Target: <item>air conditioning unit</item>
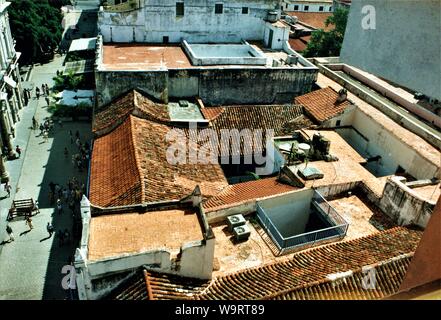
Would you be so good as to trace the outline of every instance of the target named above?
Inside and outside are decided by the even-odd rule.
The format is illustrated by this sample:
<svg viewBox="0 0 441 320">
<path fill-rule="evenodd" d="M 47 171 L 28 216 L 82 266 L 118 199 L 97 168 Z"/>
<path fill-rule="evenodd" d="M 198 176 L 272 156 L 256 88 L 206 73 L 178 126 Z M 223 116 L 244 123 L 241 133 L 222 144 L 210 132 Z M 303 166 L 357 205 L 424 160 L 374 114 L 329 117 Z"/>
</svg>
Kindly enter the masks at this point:
<svg viewBox="0 0 441 320">
<path fill-rule="evenodd" d="M 228 228 L 230 232 L 236 227 L 244 225 L 246 222 L 245 218 L 240 214 L 236 214 L 238 215 L 232 215 L 227 217 L 228 227 Z"/>
<path fill-rule="evenodd" d="M 246 224 L 239 226 L 234 228 L 233 231 L 234 236 L 237 241 L 241 241 L 246 240 L 248 239 L 251 233 L 251 231 L 248 225 Z"/>
</svg>

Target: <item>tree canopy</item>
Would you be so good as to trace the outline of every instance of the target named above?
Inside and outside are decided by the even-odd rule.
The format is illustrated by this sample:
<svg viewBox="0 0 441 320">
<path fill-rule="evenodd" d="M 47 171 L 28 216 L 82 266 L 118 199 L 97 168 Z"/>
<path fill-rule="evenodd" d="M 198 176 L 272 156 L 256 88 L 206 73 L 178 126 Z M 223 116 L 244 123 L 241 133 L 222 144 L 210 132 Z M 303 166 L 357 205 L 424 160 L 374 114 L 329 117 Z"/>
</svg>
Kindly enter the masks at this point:
<svg viewBox="0 0 441 320">
<path fill-rule="evenodd" d="M 16 41 L 16 50 L 22 52 L 21 63 L 29 63 L 42 62 L 51 58 L 61 39 L 63 31 L 62 22 L 63 17 L 60 9 L 62 5 L 70 1 L 62 0 L 14 0 L 8 10 L 11 29 L 13 36 Z"/>
<path fill-rule="evenodd" d="M 307 57 L 318 57 L 339 56 L 345 33 L 347 22 L 349 10 L 342 8 L 337 8 L 333 14 L 327 18 L 326 22 L 326 26 L 334 25 L 334 29 L 327 32 L 322 29 L 317 30 L 312 33 L 311 38 L 306 49 L 305 48 L 304 55 Z"/>
</svg>

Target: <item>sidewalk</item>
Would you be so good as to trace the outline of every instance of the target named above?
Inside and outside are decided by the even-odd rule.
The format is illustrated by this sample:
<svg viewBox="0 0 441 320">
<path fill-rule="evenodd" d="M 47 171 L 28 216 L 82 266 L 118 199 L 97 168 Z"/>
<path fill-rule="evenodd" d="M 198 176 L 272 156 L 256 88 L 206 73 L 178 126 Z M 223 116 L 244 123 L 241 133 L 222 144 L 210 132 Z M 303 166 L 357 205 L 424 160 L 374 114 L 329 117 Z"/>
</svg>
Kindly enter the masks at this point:
<svg viewBox="0 0 441 320">
<path fill-rule="evenodd" d="M 39 101 L 34 99 L 20 113 L 21 120 L 16 129 L 17 135 L 14 141 L 14 146 L 19 144 L 23 151 L 20 159 L 6 162 L 6 167 L 10 174 L 12 188 L 11 197 L 0 201 L 0 207 L 9 208 L 13 199 L 32 198 L 39 201 L 40 213 L 33 217 L 34 228 L 30 233 L 23 219 L 14 219 L 10 224 L 14 232 L 15 241 L 0 246 L 0 299 L 65 299 L 67 292 L 62 289 L 61 281 L 64 276 L 61 272 L 62 267 L 69 263 L 75 249 L 74 242 L 67 246 L 59 247 L 58 242 L 54 234 L 50 239 L 46 230 L 46 222 L 51 222 L 56 230 L 68 229 L 72 236 L 72 216 L 65 204 L 65 211 L 62 215 L 54 214 L 54 206 L 50 204 L 48 199 L 49 181 L 65 186 L 70 177 L 76 176 L 82 182 L 86 181 L 86 172 L 79 173 L 73 166 L 71 162 L 71 155 L 77 152 L 76 145 L 70 143 L 69 129 L 74 132 L 79 129 L 82 142 L 90 141 L 91 133 L 90 123 L 82 122 L 75 122 L 65 123 L 60 128 L 57 123 L 49 136 L 49 141 L 45 143 L 39 135 L 39 130 L 33 132 L 30 128 L 34 114 L 38 122 L 43 122 L 49 115 L 44 98 L 40 97 Z M 62 69 L 62 57 L 56 57 L 51 63 L 34 67 L 32 80 L 37 87 L 46 82 L 52 87 L 52 78 L 58 70 Z M 6 216 L 0 216 L 1 231 L 5 230 L 5 222 Z M 69 158 L 65 158 L 63 151 L 66 146 L 69 150 Z M 0 190 L 0 197 L 6 194 L 5 190 Z"/>
</svg>

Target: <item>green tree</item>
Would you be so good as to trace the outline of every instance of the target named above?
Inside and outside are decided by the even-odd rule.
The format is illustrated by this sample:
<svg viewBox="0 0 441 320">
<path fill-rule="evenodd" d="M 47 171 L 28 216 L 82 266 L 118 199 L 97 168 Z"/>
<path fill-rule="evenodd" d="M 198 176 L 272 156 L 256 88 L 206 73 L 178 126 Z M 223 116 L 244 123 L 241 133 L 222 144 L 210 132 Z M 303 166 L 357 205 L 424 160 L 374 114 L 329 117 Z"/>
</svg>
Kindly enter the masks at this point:
<svg viewBox="0 0 441 320">
<path fill-rule="evenodd" d="M 304 52 L 305 57 L 316 57 L 339 56 L 345 33 L 347 22 L 349 10 L 342 8 L 338 8 L 332 15 L 328 17 L 325 23 L 327 27 L 333 24 L 334 28 L 329 31 L 324 31 L 322 28 L 312 33 L 311 38 L 309 42 L 307 47 Z"/>
<path fill-rule="evenodd" d="M 25 64 L 27 63 L 44 62 L 51 58 L 61 39 L 63 31 L 62 24 L 62 14 L 60 8 L 64 2 L 62 0 L 58 1 L 52 0 L 40 0 L 36 1 L 32 0 L 14 0 L 9 9 L 9 15 L 10 19 L 11 31 L 16 41 L 16 50 L 22 53 L 21 62 Z"/>
</svg>

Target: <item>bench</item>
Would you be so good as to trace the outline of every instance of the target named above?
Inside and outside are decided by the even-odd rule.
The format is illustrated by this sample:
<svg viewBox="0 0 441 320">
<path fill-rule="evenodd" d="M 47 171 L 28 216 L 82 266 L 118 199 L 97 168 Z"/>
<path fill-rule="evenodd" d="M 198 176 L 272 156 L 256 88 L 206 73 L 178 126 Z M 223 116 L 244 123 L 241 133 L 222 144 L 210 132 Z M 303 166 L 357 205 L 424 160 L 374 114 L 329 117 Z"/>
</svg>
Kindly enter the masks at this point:
<svg viewBox="0 0 441 320">
<path fill-rule="evenodd" d="M 14 217 L 21 216 L 31 216 L 33 212 L 39 213 L 39 209 L 37 203 L 32 199 L 24 199 L 22 200 L 14 200 L 8 214 L 8 220 L 12 220 Z"/>
</svg>

